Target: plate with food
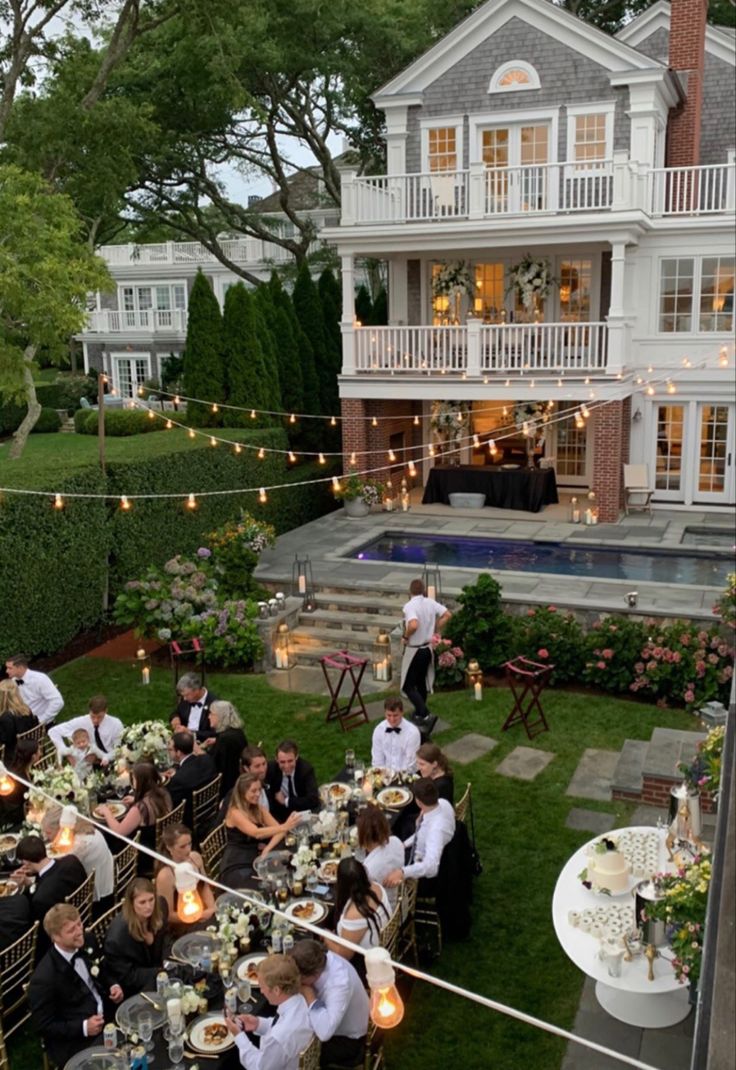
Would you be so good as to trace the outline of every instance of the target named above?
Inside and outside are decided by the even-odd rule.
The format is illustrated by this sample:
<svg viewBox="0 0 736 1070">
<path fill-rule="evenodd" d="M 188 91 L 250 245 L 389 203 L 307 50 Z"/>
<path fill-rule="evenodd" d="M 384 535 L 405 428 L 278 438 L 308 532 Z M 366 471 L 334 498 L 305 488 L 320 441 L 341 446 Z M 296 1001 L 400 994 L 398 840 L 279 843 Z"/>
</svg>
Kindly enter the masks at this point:
<svg viewBox="0 0 736 1070">
<path fill-rule="evenodd" d="M 191 1024 L 188 1030 L 188 1042 L 192 1049 L 203 1054 L 213 1054 L 222 1052 L 234 1044 L 234 1039 L 228 1029 L 223 1015 L 218 1012 L 210 1012 L 195 1019 Z"/>
<path fill-rule="evenodd" d="M 377 796 L 377 801 L 381 806 L 392 809 L 401 808 L 407 805 L 413 798 L 412 792 L 408 788 L 396 786 L 383 789 Z"/>
<path fill-rule="evenodd" d="M 0 855 L 14 851 L 17 845 L 19 835 L 14 833 L 3 833 L 0 837 Z"/>
<path fill-rule="evenodd" d="M 119 818 L 125 815 L 127 811 L 126 806 L 121 802 L 112 801 L 99 805 L 106 806 L 108 809 L 110 814 L 115 818 Z M 93 816 L 99 819 L 103 817 L 100 813 L 100 807 L 98 806 L 93 811 Z"/>
<path fill-rule="evenodd" d="M 235 975 L 240 981 L 247 981 L 253 986 L 258 987 L 258 966 L 268 955 L 261 953 L 253 953 L 245 956 L 236 961 L 234 969 Z"/>
<path fill-rule="evenodd" d="M 318 923 L 326 917 L 328 910 L 326 905 L 312 898 L 304 897 L 292 901 L 284 910 L 284 914 L 292 920 L 314 924 Z"/>
<path fill-rule="evenodd" d="M 19 885 L 13 881 L 9 880 L 2 880 L 0 883 L 0 898 L 6 898 L 15 895 L 19 890 Z"/>
<path fill-rule="evenodd" d="M 351 786 L 347 784 L 339 782 L 331 782 L 321 787 L 320 791 L 323 798 L 334 803 L 339 803 L 346 802 L 351 797 Z"/>
<path fill-rule="evenodd" d="M 331 884 L 335 883 L 337 879 L 337 872 L 339 861 L 332 859 L 323 862 L 318 871 L 319 877 L 324 883 Z"/>
</svg>

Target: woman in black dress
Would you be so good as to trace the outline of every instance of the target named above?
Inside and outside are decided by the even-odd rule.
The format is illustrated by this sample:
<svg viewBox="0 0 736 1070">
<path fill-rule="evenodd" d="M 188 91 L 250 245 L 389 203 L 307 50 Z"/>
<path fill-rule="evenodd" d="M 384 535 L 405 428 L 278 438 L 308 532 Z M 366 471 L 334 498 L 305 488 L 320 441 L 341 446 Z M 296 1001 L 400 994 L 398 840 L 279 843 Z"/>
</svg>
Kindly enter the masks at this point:
<svg viewBox="0 0 736 1070">
<path fill-rule="evenodd" d="M 443 798 L 454 806 L 454 779 L 449 761 L 439 747 L 431 743 L 423 743 L 417 751 L 417 767 L 420 776 L 433 779 L 438 792 L 439 798 Z"/>
<path fill-rule="evenodd" d="M 14 787 L 12 793 L 0 797 L 0 821 L 3 826 L 14 827 L 22 825 L 25 815 L 25 805 L 29 789 L 19 781 L 13 781 Z M 30 780 L 32 767 L 41 755 L 41 746 L 39 742 L 34 740 L 21 740 L 16 746 L 13 761 L 5 763 L 9 773 L 16 773 L 26 780 Z"/>
<path fill-rule="evenodd" d="M 125 804 L 130 804 L 126 814 L 118 820 L 107 805 L 100 805 L 96 812 L 112 832 L 119 832 L 122 836 L 132 837 L 140 828 L 140 843 L 151 850 L 155 849 L 155 821 L 172 810 L 172 802 L 168 791 L 162 786 L 155 766 L 149 762 L 135 763 L 131 771 L 132 796 L 123 800 Z M 148 875 L 152 873 L 153 865 L 151 857 L 143 852 L 138 852 L 138 875 Z"/>
<path fill-rule="evenodd" d="M 211 703 L 209 711 L 210 726 L 217 733 L 200 744 L 213 757 L 218 773 L 222 774 L 220 789 L 220 798 L 231 791 L 240 773 L 240 758 L 243 750 L 247 745 L 247 739 L 243 730 L 239 713 L 233 704 L 228 701 L 218 700 Z"/>
<path fill-rule="evenodd" d="M 0 680 L 0 744 L 5 745 L 4 760 L 8 768 L 13 758 L 17 736 L 37 726 L 39 722 L 28 706 L 24 703 L 15 680 L 11 679 Z"/>
<path fill-rule="evenodd" d="M 111 923 L 104 940 L 104 957 L 111 983 L 118 983 L 122 988 L 126 998 L 145 990 L 156 991 L 156 976 L 162 967 L 164 956 L 164 943 L 168 913 L 165 901 L 157 897 L 152 882 L 145 878 L 134 878 L 127 887 L 121 913 Z"/>
<path fill-rule="evenodd" d="M 227 841 L 222 860 L 219 878 L 222 883 L 234 887 L 244 887 L 254 876 L 253 863 L 257 857 L 265 857 L 300 821 L 298 813 L 291 813 L 283 824 L 279 824 L 271 814 L 260 806 L 262 783 L 259 777 L 250 774 L 239 776 L 232 793 L 230 805 L 225 818 Z"/>
</svg>

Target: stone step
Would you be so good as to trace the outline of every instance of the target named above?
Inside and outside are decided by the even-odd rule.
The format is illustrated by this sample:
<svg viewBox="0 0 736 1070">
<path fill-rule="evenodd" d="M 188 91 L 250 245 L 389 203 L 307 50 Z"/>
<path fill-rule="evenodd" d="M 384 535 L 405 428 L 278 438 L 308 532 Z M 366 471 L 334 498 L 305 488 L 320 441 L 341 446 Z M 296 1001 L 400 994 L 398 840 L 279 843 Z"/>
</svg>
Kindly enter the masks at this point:
<svg viewBox="0 0 736 1070">
<path fill-rule="evenodd" d="M 400 611 L 398 615 L 393 612 L 389 613 L 359 612 L 318 608 L 315 612 L 308 613 L 304 612 L 299 615 L 299 627 L 307 628 L 330 627 L 340 628 L 348 632 L 370 631 L 374 636 L 380 630 L 390 631 L 400 626 L 402 619 Z"/>
<path fill-rule="evenodd" d="M 328 652 L 340 649 L 347 649 L 352 653 L 370 656 L 376 636 L 373 631 L 349 631 L 343 628 L 314 628 L 297 628 L 290 633 L 289 640 L 290 649 L 295 651 L 310 650 L 314 647 L 324 648 Z"/>
<path fill-rule="evenodd" d="M 312 645 L 297 643 L 293 645 L 290 640 L 290 656 L 293 663 L 299 665 L 309 665 L 318 666 L 319 660 L 323 657 L 334 654 L 337 650 L 348 649 L 350 653 L 360 657 L 364 657 L 370 662 L 370 650 L 359 649 L 354 646 L 337 642 L 328 645 L 316 643 Z M 370 664 L 366 669 L 366 675 L 370 675 Z"/>
<path fill-rule="evenodd" d="M 330 591 L 318 588 L 315 597 L 315 602 L 318 609 L 335 612 L 340 611 L 360 614 L 387 615 L 394 615 L 401 621 L 403 607 L 407 598 L 393 598 L 380 592 L 370 591 L 358 593 L 360 594 Z"/>
<path fill-rule="evenodd" d="M 611 783 L 611 793 L 614 798 L 640 798 L 643 783 L 643 768 L 649 746 L 649 741 L 627 739 L 624 743 Z"/>
<path fill-rule="evenodd" d="M 690 760 L 698 743 L 705 738 L 705 733 L 701 733 L 657 727 L 653 731 L 642 766 L 642 775 L 668 778 L 679 779 L 677 767 L 680 760 Z"/>
</svg>

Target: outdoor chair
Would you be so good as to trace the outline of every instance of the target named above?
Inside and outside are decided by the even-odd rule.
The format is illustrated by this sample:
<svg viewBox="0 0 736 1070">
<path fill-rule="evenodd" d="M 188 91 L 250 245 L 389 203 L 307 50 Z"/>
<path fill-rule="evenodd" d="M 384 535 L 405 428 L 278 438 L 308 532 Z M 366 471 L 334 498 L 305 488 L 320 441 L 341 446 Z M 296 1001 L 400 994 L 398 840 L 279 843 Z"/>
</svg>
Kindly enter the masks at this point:
<svg viewBox="0 0 736 1070">
<path fill-rule="evenodd" d="M 155 825 L 155 848 L 157 852 L 162 853 L 163 841 L 162 837 L 165 830 L 169 827 L 183 822 L 185 809 L 185 800 L 178 804 L 171 812 L 157 819 Z"/>
<path fill-rule="evenodd" d="M 415 918 L 418 888 L 418 880 L 409 879 L 402 882 L 399 903 L 401 914 L 401 924 L 399 934 L 397 957 L 400 961 L 405 961 L 410 951 L 415 965 L 418 965 L 418 955 L 416 939 Z"/>
<path fill-rule="evenodd" d="M 320 1066 L 321 1050 L 321 1043 L 316 1034 L 305 1049 L 299 1054 L 299 1070 L 319 1070 Z"/>
<path fill-rule="evenodd" d="M 45 737 L 45 731 L 43 725 L 40 724 L 24 732 L 18 734 L 16 738 L 16 746 L 20 741 L 32 740 L 36 742 L 41 742 Z"/>
<path fill-rule="evenodd" d="M 226 843 L 227 834 L 225 824 L 221 823 L 200 843 L 200 852 L 208 875 L 213 879 L 217 879 Z"/>
<path fill-rule="evenodd" d="M 121 912 L 122 906 L 122 900 L 115 903 L 112 907 L 86 928 L 87 935 L 92 942 L 92 946 L 102 950 L 107 932 L 113 919 Z"/>
<path fill-rule="evenodd" d="M 380 946 L 389 952 L 392 959 L 396 958 L 398 951 L 401 926 L 401 902 L 400 898 L 388 922 L 380 934 Z"/>
<path fill-rule="evenodd" d="M 649 485 L 647 464 L 624 464 L 625 515 L 629 515 L 629 511 L 636 510 L 646 511 L 651 514 L 651 500 L 653 492 Z"/>
<path fill-rule="evenodd" d="M 113 894 L 116 899 L 122 899 L 128 884 L 136 876 L 138 861 L 138 852 L 135 846 L 140 840 L 140 830 L 132 837 L 133 843 L 124 845 L 122 850 L 114 856 L 114 883 Z"/>
<path fill-rule="evenodd" d="M 92 922 L 93 899 L 95 876 L 94 870 L 87 877 L 77 889 L 69 895 L 65 897 L 64 902 L 74 906 L 78 909 L 84 928 L 87 929 Z"/>
<path fill-rule="evenodd" d="M 471 791 L 471 783 L 468 782 L 464 793 L 455 806 L 455 813 L 457 821 L 465 822 L 470 801 Z"/>
<path fill-rule="evenodd" d="M 193 826 L 193 837 L 195 844 L 199 844 L 203 835 L 207 833 L 218 811 L 220 789 L 222 778 L 220 773 L 215 778 L 201 788 L 193 791 L 192 798 Z"/>
<path fill-rule="evenodd" d="M 10 1070 L 10 1065 L 8 1057 L 2 1018 L 2 1014 L 0 1012 L 0 1070 Z"/>
<path fill-rule="evenodd" d="M 0 954 L 0 1015 L 5 1038 L 12 1036 L 30 1017 L 30 1011 L 27 1006 L 26 993 L 27 982 L 33 969 L 39 923 L 35 921 L 28 931 Z"/>
<path fill-rule="evenodd" d="M 457 216 L 456 198 L 457 194 L 455 176 L 453 172 L 448 174 L 436 173 L 431 176 L 431 187 L 433 202 L 433 215 L 440 218 Z"/>
</svg>

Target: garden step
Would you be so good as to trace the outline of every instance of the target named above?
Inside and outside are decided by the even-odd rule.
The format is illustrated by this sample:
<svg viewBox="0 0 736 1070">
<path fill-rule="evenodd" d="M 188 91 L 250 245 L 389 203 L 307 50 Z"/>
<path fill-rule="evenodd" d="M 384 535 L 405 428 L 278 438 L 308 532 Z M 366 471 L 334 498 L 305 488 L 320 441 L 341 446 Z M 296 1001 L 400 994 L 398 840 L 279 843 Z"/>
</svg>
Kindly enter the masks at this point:
<svg viewBox="0 0 736 1070">
<path fill-rule="evenodd" d="M 407 598 L 398 599 L 382 593 L 373 591 L 362 592 L 357 594 L 337 593 L 317 588 L 315 596 L 315 603 L 319 609 L 329 611 L 379 615 L 391 614 L 401 620 L 403 607 Z"/>
<path fill-rule="evenodd" d="M 680 760 L 689 760 L 698 742 L 705 738 L 705 733 L 699 733 L 658 727 L 654 729 L 647 750 L 642 768 L 642 775 L 678 779 L 677 766 Z M 686 756 L 682 759 L 684 746 Z"/>
<path fill-rule="evenodd" d="M 627 739 L 624 743 L 611 783 L 611 792 L 614 798 L 619 793 L 639 797 L 643 786 L 643 768 L 649 746 L 649 741 Z"/>
<path fill-rule="evenodd" d="M 390 613 L 385 614 L 370 612 L 347 612 L 342 610 L 323 609 L 319 608 L 312 613 L 299 613 L 299 626 L 310 628 L 323 626 L 327 627 L 332 626 L 353 632 L 362 631 L 370 631 L 374 635 L 381 629 L 390 631 L 401 624 L 401 614 Z"/>
<path fill-rule="evenodd" d="M 299 643 L 292 645 L 290 641 L 290 655 L 293 663 L 299 665 L 317 665 L 321 658 L 332 654 L 341 649 L 347 649 L 356 656 L 364 657 L 370 662 L 370 650 L 358 650 L 355 646 L 337 643 L 326 645 L 322 644 L 308 645 Z M 365 672 L 370 675 L 370 665 Z"/>
<path fill-rule="evenodd" d="M 343 628 L 299 628 L 292 631 L 289 638 L 290 646 L 293 650 L 310 649 L 314 647 L 326 648 L 329 653 L 341 649 L 347 649 L 352 652 L 370 655 L 376 636 L 372 631 L 349 631 Z"/>
</svg>

